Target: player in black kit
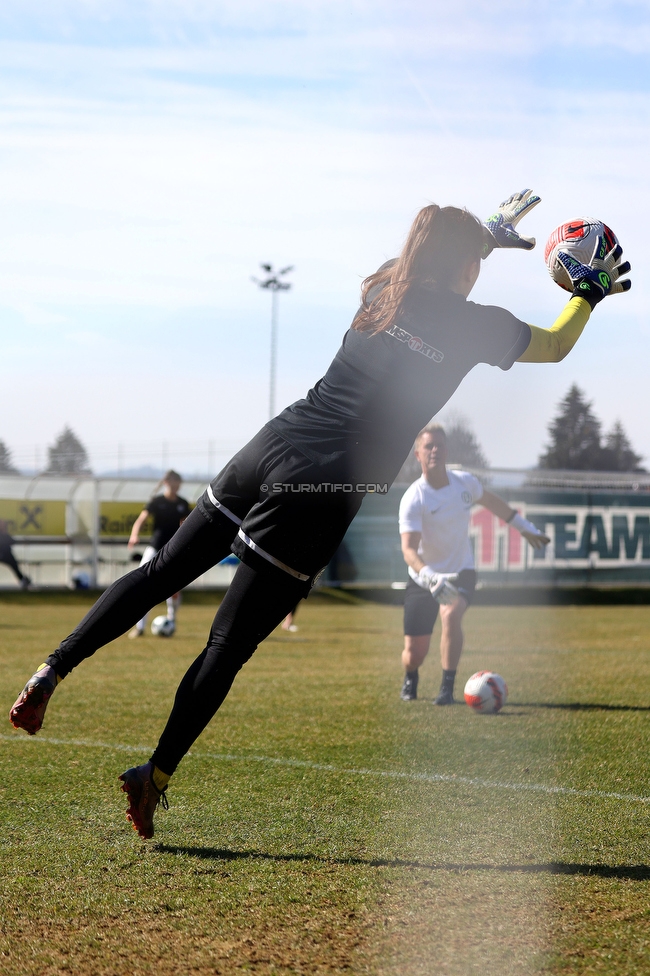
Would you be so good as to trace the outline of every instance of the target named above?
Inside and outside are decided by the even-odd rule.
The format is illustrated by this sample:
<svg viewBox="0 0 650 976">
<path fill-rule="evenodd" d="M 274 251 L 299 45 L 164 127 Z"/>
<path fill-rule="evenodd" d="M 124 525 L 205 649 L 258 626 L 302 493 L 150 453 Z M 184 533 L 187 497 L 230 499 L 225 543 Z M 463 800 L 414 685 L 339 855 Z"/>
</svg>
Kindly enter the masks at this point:
<svg viewBox="0 0 650 976">
<path fill-rule="evenodd" d="M 30 578 L 22 573 L 13 553 L 12 548 L 15 541 L 9 533 L 6 520 L 0 520 L 0 563 L 6 564 L 12 571 L 16 577 L 22 589 L 28 589 L 31 582 Z"/>
<path fill-rule="evenodd" d="M 158 550 L 162 549 L 170 540 L 190 511 L 189 503 L 178 494 L 182 481 L 181 476 L 173 470 L 169 470 L 163 477 L 162 482 L 164 490 L 162 495 L 155 495 L 147 504 L 134 523 L 127 547 L 132 548 L 138 544 L 140 529 L 149 517 L 153 517 L 153 530 L 150 543 L 145 549 L 140 564 L 141 566 L 150 561 Z M 167 619 L 174 622 L 181 595 L 176 593 L 166 598 Z M 145 614 L 129 632 L 129 637 L 136 638 L 143 635 L 145 630 L 147 615 Z"/>
<path fill-rule="evenodd" d="M 630 283 L 617 281 L 630 267 L 620 263 L 620 248 L 589 265 L 572 265 L 576 291 L 550 330 L 530 326 L 502 308 L 481 306 L 466 300 L 479 274 L 481 260 L 495 247 L 531 249 L 535 242 L 519 236 L 515 225 L 540 200 L 527 190 L 508 199 L 484 225 L 466 210 L 430 205 L 418 213 L 400 256 L 364 281 L 361 306 L 326 374 L 307 395 L 271 421 L 222 469 L 173 538 L 146 564 L 114 583 L 26 686 L 10 713 L 13 724 L 34 734 L 42 725 L 43 713 L 56 684 L 80 662 L 133 625 L 155 602 L 180 589 L 233 551 L 242 561 L 215 617 L 207 644 L 181 681 L 169 719 L 150 761 L 120 775 L 128 800 L 127 816 L 141 837 L 153 837 L 153 817 L 172 773 L 224 700 L 239 670 L 263 640 L 307 592 L 337 549 L 366 492 L 388 489 L 419 431 L 441 409 L 467 373 L 480 362 L 508 369 L 516 362 L 557 362 L 574 346 L 596 303 L 610 293 L 626 290 Z"/>
</svg>

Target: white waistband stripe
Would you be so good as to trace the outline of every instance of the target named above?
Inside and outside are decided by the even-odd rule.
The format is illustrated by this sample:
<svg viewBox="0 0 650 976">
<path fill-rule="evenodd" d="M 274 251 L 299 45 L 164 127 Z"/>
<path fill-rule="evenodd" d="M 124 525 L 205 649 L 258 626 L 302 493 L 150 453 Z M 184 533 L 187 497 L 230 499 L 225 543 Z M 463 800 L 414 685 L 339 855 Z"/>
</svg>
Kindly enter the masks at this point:
<svg viewBox="0 0 650 976">
<path fill-rule="evenodd" d="M 207 494 L 209 499 L 214 506 L 239 527 L 243 521 L 236 516 L 217 499 L 212 490 L 210 485 L 207 486 Z"/>
<path fill-rule="evenodd" d="M 309 575 L 302 574 L 285 564 L 268 553 L 260 547 L 249 537 L 240 528 L 238 534 L 239 538 L 251 549 L 263 558 L 275 566 L 297 579 L 303 581 L 307 581 L 310 579 Z"/>
</svg>

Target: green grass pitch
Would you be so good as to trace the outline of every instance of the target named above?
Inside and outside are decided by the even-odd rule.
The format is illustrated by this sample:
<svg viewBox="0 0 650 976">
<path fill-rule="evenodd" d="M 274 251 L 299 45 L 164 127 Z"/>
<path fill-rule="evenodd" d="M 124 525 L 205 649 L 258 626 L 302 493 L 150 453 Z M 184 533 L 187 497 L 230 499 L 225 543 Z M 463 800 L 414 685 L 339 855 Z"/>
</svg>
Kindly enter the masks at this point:
<svg viewBox="0 0 650 976">
<path fill-rule="evenodd" d="M 650 734 L 650 607 L 471 608 L 466 618 L 466 646 L 456 691 L 479 668 L 497 669 L 509 683 L 510 699 L 501 716 L 477 716 L 463 705 L 440 709 L 430 704 L 439 681 L 438 647 L 422 670 L 420 701 L 400 702 L 401 611 L 397 608 L 317 596 L 300 609 L 298 634 L 273 633 L 240 675 L 225 705 L 181 766 L 169 789 L 170 810 L 158 813 L 154 841 L 142 843 L 127 824 L 117 774 L 149 757 L 184 669 L 202 647 L 214 607 L 189 602 L 181 609 L 176 637 L 116 641 L 80 667 L 58 688 L 38 737 L 13 732 L 7 720 L 0 731 L 0 972 L 2 976 L 228 974 L 423 976 L 427 974 L 647 974 L 650 970 L 650 790 L 647 761 Z M 27 677 L 85 611 L 80 598 L 25 594 L 0 599 L 2 706 L 4 716 Z"/>
</svg>

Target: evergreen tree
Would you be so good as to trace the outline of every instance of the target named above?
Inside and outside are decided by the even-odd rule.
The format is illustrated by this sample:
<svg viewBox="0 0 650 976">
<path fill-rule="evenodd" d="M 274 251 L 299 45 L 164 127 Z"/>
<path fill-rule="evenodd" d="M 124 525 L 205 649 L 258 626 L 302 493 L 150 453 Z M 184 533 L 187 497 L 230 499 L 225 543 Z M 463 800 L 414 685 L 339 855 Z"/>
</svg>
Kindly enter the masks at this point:
<svg viewBox="0 0 650 976">
<path fill-rule="evenodd" d="M 91 473 L 89 466 L 87 452 L 83 445 L 71 429 L 67 425 L 48 450 L 49 461 L 45 474 L 74 475 Z"/>
<path fill-rule="evenodd" d="M 573 384 L 559 406 L 559 412 L 548 428 L 551 442 L 544 453 L 538 458 L 538 467 L 548 469 L 598 470 L 601 459 L 601 424 L 593 412 L 591 404 L 577 385 Z"/>
<path fill-rule="evenodd" d="M 617 420 L 601 443 L 601 423 L 593 412 L 591 404 L 577 385 L 573 384 L 559 406 L 559 413 L 548 427 L 551 443 L 537 461 L 540 468 L 553 469 L 631 472 L 645 470 L 639 466 L 643 458 L 634 451 L 621 422 Z"/>
<path fill-rule="evenodd" d="M 643 458 L 634 451 L 621 423 L 618 419 L 607 434 L 602 452 L 603 456 L 603 470 L 626 472 L 645 472 L 644 468 L 639 466 Z"/>
<path fill-rule="evenodd" d="M 0 440 L 0 473 L 5 474 L 19 474 L 18 469 L 12 464 L 11 453 L 4 442 Z"/>
</svg>

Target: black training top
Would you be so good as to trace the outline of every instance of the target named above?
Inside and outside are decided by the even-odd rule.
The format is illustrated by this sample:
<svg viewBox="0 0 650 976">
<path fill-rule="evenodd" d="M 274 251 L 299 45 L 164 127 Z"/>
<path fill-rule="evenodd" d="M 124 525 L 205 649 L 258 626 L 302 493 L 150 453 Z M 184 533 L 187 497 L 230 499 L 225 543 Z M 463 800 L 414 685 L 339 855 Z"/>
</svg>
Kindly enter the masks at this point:
<svg viewBox="0 0 650 976">
<path fill-rule="evenodd" d="M 409 292 L 404 312 L 392 329 L 375 335 L 350 329 L 324 377 L 318 381 L 305 398 L 294 403 L 269 422 L 269 426 L 307 457 L 319 464 L 340 459 L 351 478 L 376 483 L 394 480 L 418 433 L 445 404 L 468 372 L 478 363 L 487 363 L 508 370 L 530 344 L 530 327 L 503 308 L 476 304 L 447 289 L 429 289 L 419 286 Z"/>
<path fill-rule="evenodd" d="M 187 517 L 190 512 L 189 503 L 183 498 L 179 496 L 173 501 L 168 499 L 163 495 L 157 495 L 144 507 L 154 519 L 154 528 L 150 542 L 151 546 L 158 550 L 164 546 L 172 537 L 179 527 L 181 520 Z"/>
</svg>

